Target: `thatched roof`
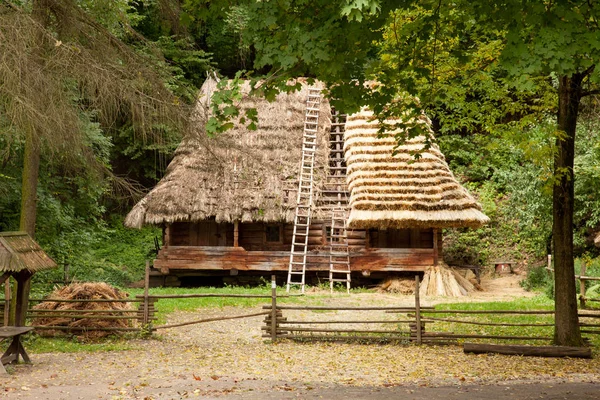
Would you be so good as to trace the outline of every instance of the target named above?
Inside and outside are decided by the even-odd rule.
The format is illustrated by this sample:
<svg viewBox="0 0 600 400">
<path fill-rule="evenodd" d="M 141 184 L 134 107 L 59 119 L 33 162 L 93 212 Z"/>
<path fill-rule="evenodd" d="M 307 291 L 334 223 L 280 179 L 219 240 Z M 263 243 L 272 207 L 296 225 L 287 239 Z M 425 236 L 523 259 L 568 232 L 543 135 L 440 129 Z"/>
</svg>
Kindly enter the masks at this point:
<svg viewBox="0 0 600 400">
<path fill-rule="evenodd" d="M 254 131 L 246 130 L 245 124 L 237 123 L 234 128 L 209 139 L 202 128 L 200 133 L 186 137 L 179 146 L 163 178 L 132 210 L 126 218 L 125 225 L 138 228 L 145 224 L 159 224 L 180 221 L 198 221 L 214 217 L 217 222 L 250 221 L 279 222 L 292 222 L 296 202 L 297 180 L 301 158 L 301 146 L 303 133 L 305 104 L 309 85 L 304 84 L 299 92 L 278 95 L 275 101 L 271 103 L 261 98 L 244 97 L 241 102 L 242 109 L 254 107 L 258 110 L 258 129 Z M 317 183 L 323 180 L 327 163 L 327 132 L 330 122 L 330 108 L 328 102 L 323 101 L 321 107 L 315 179 Z"/>
<path fill-rule="evenodd" d="M 595 238 L 594 242 L 596 246 L 600 246 L 600 232 Z"/>
<path fill-rule="evenodd" d="M 424 149 L 424 137 L 415 137 L 396 149 L 397 155 L 392 155 L 396 141 L 393 137 L 397 131 L 389 132 L 378 138 L 379 123 L 367 109 L 348 117 L 345 134 L 345 157 L 347 163 L 351 210 L 348 225 L 353 228 L 405 228 L 412 227 L 435 228 L 458 227 L 475 227 L 487 222 L 489 218 L 482 213 L 481 207 L 453 175 L 448 166 L 443 155 L 435 143 L 416 160 L 411 152 Z M 429 121 L 423 121 L 424 125 L 429 126 Z M 396 121 L 385 121 L 391 125 Z"/>
<path fill-rule="evenodd" d="M 7 272 L 19 272 L 23 270 L 27 270 L 32 273 L 43 270 L 56 267 L 56 264 L 30 236 L 24 232 L 0 232 L 0 273 Z"/>
</svg>

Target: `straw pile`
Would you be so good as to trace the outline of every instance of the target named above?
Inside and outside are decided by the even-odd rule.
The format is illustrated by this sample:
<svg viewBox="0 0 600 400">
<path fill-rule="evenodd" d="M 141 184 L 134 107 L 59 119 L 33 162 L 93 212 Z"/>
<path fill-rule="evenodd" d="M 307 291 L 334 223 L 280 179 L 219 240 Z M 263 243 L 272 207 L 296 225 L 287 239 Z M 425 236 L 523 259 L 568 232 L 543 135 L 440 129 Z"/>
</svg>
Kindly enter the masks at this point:
<svg viewBox="0 0 600 400">
<path fill-rule="evenodd" d="M 400 133 L 398 129 L 386 132 L 382 135 L 378 135 L 380 125 L 370 110 L 364 110 L 347 118 L 344 149 L 348 172 L 347 177 L 351 208 L 349 223 L 350 228 L 395 228 L 399 229 L 420 227 L 425 228 L 477 227 L 490 221 L 482 212 L 481 207 L 453 175 L 437 145 L 433 143 L 429 149 L 425 149 L 425 138 L 421 136 L 410 139 L 404 144 L 396 148 L 397 142 L 395 135 Z M 424 116 L 422 124 L 430 130 L 430 121 Z M 420 159 L 415 159 L 413 153 L 422 151 Z M 385 121 L 393 126 L 399 120 Z"/>
<path fill-rule="evenodd" d="M 53 310 L 50 317 L 38 317 L 33 320 L 32 325 L 39 326 L 61 326 L 75 328 L 86 328 L 86 330 L 75 330 L 71 333 L 89 338 L 97 338 L 119 333 L 111 331 L 94 331 L 95 328 L 123 328 L 131 326 L 130 319 L 106 319 L 68 318 L 67 314 L 98 316 L 99 313 L 93 313 L 87 311 L 107 311 L 99 314 L 103 316 L 122 316 L 124 313 L 111 313 L 110 311 L 131 310 L 130 317 L 137 312 L 131 307 L 130 303 L 122 302 L 61 302 L 45 301 L 32 308 L 36 310 Z M 75 283 L 55 290 L 47 297 L 51 299 L 73 300 L 126 299 L 128 294 L 105 283 Z M 51 336 L 66 332 L 62 330 L 44 330 L 37 331 L 43 334 Z"/>
<path fill-rule="evenodd" d="M 414 294 L 415 286 L 415 280 L 411 278 L 388 278 L 381 283 L 377 288 L 377 292 L 382 293 L 394 293 L 408 295 Z"/>
<path fill-rule="evenodd" d="M 474 284 L 472 283 L 455 270 L 442 266 L 438 266 L 434 267 L 429 267 L 425 273 L 420 288 L 419 296 L 442 296 L 457 297 L 466 296 L 471 292 L 477 290 Z"/>
</svg>

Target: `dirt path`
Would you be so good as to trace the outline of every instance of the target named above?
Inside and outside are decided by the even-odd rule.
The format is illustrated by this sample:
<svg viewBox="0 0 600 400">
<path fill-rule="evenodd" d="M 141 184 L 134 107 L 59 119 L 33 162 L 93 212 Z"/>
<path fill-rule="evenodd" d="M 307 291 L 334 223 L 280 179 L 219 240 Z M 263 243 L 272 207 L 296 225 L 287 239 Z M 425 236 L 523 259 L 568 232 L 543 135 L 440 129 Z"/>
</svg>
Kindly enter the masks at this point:
<svg viewBox="0 0 600 400">
<path fill-rule="evenodd" d="M 66 354 L 50 353 L 32 355 L 33 365 L 16 365 L 9 377 L 0 377 L 0 397 L 23 399 L 139 399 L 220 398 L 243 399 L 318 398 L 369 398 L 380 399 L 394 397 L 421 399 L 429 392 L 428 399 L 443 399 L 508 398 L 509 392 L 517 398 L 560 398 L 570 392 L 569 399 L 582 399 L 599 389 L 593 382 L 600 382 L 600 360 L 523 358 L 494 355 L 465 355 L 459 346 L 436 347 L 387 344 L 294 343 L 285 341 L 275 344 L 265 343 L 261 335 L 262 317 L 216 322 L 164 330 L 156 340 L 134 340 L 129 351 Z M 331 300 L 355 304 L 412 304 L 410 296 L 363 293 L 351 296 L 336 296 Z M 229 308 L 201 309 L 196 313 L 174 313 L 170 322 L 187 321 L 204 317 L 245 314 L 257 309 Z M 484 300 L 499 298 L 488 293 Z M 431 299 L 433 303 L 448 299 Z M 346 318 L 341 312 L 335 317 Z"/>
</svg>

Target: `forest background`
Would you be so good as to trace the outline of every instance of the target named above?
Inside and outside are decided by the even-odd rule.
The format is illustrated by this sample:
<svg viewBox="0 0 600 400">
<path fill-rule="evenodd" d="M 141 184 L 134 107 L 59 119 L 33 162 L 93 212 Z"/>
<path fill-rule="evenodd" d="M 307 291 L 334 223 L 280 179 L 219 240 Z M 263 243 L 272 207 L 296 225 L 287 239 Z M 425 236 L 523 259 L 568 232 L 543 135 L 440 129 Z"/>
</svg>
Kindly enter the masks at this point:
<svg viewBox="0 0 600 400">
<path fill-rule="evenodd" d="M 423 101 L 427 114 L 433 121 L 436 139 L 454 174 L 479 200 L 492 223 L 477 230 L 445 230 L 444 235 L 444 258 L 447 263 L 477 265 L 489 268 L 493 260 L 512 260 L 529 273 L 528 287 L 545 286 L 551 295 L 552 286 L 543 270 L 551 244 L 553 168 L 555 150 L 558 79 L 553 73 L 516 85 L 509 82 L 512 78 L 496 65 L 496 51 L 505 39 L 497 30 L 481 28 L 472 31 L 469 43 L 454 43 L 452 31 L 463 28 L 449 22 L 441 26 L 447 39 L 418 47 L 424 59 L 435 53 L 435 60 L 421 66 L 430 73 L 418 81 L 406 79 L 406 84 L 417 84 L 447 95 L 432 102 Z M 159 229 L 130 230 L 123 227 L 122 220 L 133 204 L 161 178 L 184 131 L 172 120 L 151 120 L 141 135 L 135 110 L 119 106 L 114 119 L 103 118 L 105 109 L 80 88 L 80 79 L 75 70 L 68 80 L 62 80 L 65 107 L 76 110 L 76 129 L 80 133 L 81 149 L 75 152 L 68 141 L 59 146 L 47 137 L 40 142 L 41 152 L 37 210 L 36 239 L 61 267 L 68 264 L 72 280 L 103 281 L 122 286 L 141 278 L 146 259 L 152 258 Z M 147 61 L 172 104 L 191 107 L 208 71 L 215 70 L 224 77 L 242 76 L 243 70 L 267 74 L 272 66 L 257 61 L 257 51 L 263 51 L 260 33 L 255 24 L 261 13 L 253 1 L 199 0 L 71 0 L 61 3 L 76 10 L 79 19 L 121 45 L 134 56 Z M 575 207 L 574 232 L 575 256 L 593 266 L 589 271 L 600 273 L 599 251 L 592 243 L 600 224 L 600 102 L 596 96 L 583 98 L 577 132 L 575 159 Z M 19 229 L 23 166 L 27 136 L 10 117 L 11 101 L 7 76 L 0 73 L 0 232 Z M 371 69 L 394 69 L 403 56 L 398 39 L 417 21 L 425 24 L 436 11 L 434 6 L 387 13 L 385 27 L 377 41 L 366 38 Z M 36 1 L 0 2 L 0 16 L 32 16 Z M 62 268 L 35 276 L 41 290 L 62 279 Z M 3 40 L 0 49 L 6 67 L 11 44 Z M 59 3 L 51 0 L 38 0 L 50 9 Z M 53 47 L 67 46 L 60 40 L 58 28 Z M 310 69 L 296 69 L 295 75 L 311 75 Z M 3 24 L 0 33 L 7 37 L 9 27 Z M 50 19 L 48 23 L 60 27 L 60 21 Z M 107 52 L 105 57 L 118 57 Z"/>
</svg>

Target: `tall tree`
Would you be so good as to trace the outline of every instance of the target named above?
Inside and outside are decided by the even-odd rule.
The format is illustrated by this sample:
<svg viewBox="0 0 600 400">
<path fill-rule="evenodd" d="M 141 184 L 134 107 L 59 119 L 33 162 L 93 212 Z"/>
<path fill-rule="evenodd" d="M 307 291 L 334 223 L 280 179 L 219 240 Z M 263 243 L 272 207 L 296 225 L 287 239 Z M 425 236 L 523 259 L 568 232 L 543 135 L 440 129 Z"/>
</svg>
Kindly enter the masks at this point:
<svg viewBox="0 0 600 400">
<path fill-rule="evenodd" d="M 445 51 L 456 55 L 456 67 L 461 68 L 473 58 L 474 35 L 489 35 L 488 41 L 496 46 L 486 62 L 504 75 L 505 90 L 516 94 L 525 92 L 534 93 L 538 82 L 554 82 L 557 125 L 555 136 L 556 154 L 554 159 L 553 230 L 556 287 L 555 292 L 556 324 L 554 342 L 563 345 L 582 345 L 577 316 L 573 252 L 573 167 L 575 132 L 580 101 L 586 95 L 598 94 L 600 51 L 600 6 L 587 0 L 554 1 L 548 0 L 503 0 L 483 1 L 403 0 L 317 0 L 309 2 L 292 0 L 284 2 L 255 2 L 250 9 L 250 26 L 256 52 L 255 69 L 271 67 L 268 83 L 280 89 L 287 78 L 294 75 L 305 74 L 321 79 L 328 85 L 335 104 L 349 113 L 364 105 L 371 107 L 382 121 L 391 114 L 402 115 L 407 121 L 423 109 L 451 103 L 444 90 L 438 90 L 440 54 Z M 395 30 L 397 45 L 394 55 L 397 60 L 393 68 L 381 62 L 376 44 L 384 40 L 383 35 L 388 24 L 397 23 L 394 12 L 410 13 L 418 8 L 420 12 L 414 13 Z M 406 136 L 412 136 L 420 133 L 406 123 Z M 378 81 L 380 85 L 364 85 L 367 80 Z M 534 109 L 536 99 L 529 96 Z"/>
<path fill-rule="evenodd" d="M 84 127 L 91 121 L 97 122 L 109 131 L 127 120 L 140 140 L 160 136 L 162 127 L 168 125 L 184 132 L 191 108 L 174 96 L 169 88 L 170 77 L 159 52 L 140 51 L 147 44 L 128 24 L 128 20 L 121 15 L 122 9 L 108 9 L 121 19 L 111 25 L 123 27 L 119 35 L 90 16 L 80 5 L 87 3 L 73 0 L 36 0 L 21 7 L 8 0 L 0 6 L 0 128 L 5 135 L 25 143 L 20 227 L 33 235 L 35 230 L 37 187 L 41 151 L 63 160 L 65 166 L 85 167 L 97 171 L 99 178 L 110 176 L 110 169 L 96 157 Z M 116 2 L 111 7 L 128 7 L 125 2 Z M 139 44 L 138 49 L 126 44 L 122 39 Z M 120 181 L 112 177 L 113 183 Z"/>
</svg>

